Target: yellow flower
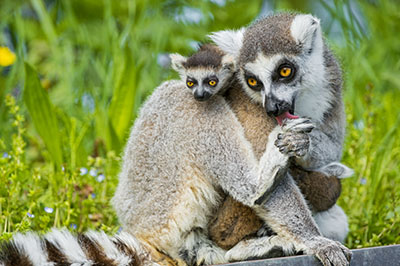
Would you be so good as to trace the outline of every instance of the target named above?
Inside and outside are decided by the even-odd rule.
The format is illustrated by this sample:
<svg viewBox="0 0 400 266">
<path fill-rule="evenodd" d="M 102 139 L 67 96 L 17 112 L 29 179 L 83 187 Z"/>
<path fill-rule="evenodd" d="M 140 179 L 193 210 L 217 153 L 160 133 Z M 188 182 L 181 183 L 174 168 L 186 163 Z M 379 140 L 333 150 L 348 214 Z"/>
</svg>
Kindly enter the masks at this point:
<svg viewBox="0 0 400 266">
<path fill-rule="evenodd" d="M 0 66 L 4 66 L 4 67 L 12 65 L 15 62 L 16 58 L 15 54 L 7 47 L 4 47 L 0 46 Z"/>
</svg>

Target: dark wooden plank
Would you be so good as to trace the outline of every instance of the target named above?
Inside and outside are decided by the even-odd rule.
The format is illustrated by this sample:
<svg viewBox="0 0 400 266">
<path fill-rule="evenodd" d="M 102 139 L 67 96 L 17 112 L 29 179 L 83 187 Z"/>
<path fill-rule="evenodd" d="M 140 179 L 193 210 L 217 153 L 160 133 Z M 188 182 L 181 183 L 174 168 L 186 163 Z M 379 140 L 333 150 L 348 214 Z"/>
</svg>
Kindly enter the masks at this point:
<svg viewBox="0 0 400 266">
<path fill-rule="evenodd" d="M 350 266 L 360 266 L 358 265 L 367 266 L 400 266 L 400 245 L 392 245 L 390 246 L 385 246 L 369 248 L 358 249 L 352 250 L 353 255 Z M 296 256 L 280 258 L 239 262 L 227 264 L 224 265 L 233 266 L 273 266 L 277 265 L 294 266 L 320 266 L 321 264 L 315 257 L 308 255 L 304 255 L 300 256 Z"/>
</svg>

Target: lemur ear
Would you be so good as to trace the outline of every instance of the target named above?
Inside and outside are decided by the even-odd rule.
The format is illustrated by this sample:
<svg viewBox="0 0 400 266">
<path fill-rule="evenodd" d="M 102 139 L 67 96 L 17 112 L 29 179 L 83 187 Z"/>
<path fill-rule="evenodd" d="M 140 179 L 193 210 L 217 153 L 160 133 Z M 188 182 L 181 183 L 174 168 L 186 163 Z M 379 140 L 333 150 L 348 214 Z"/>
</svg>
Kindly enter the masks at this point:
<svg viewBox="0 0 400 266">
<path fill-rule="evenodd" d="M 226 69 L 233 72 L 235 68 L 235 59 L 232 55 L 228 54 L 224 56 L 223 55 L 222 61 L 222 65 L 223 69 Z"/>
<path fill-rule="evenodd" d="M 170 56 L 172 68 L 180 74 L 184 71 L 184 66 L 182 65 L 186 62 L 187 58 L 179 54 L 175 53 L 176 54 L 172 54 L 168 55 Z"/>
<path fill-rule="evenodd" d="M 243 37 L 245 29 L 241 27 L 241 29 L 235 31 L 233 30 L 228 30 L 224 31 L 214 32 L 208 36 L 218 47 L 226 53 L 229 54 L 234 55 L 232 56 L 237 57 L 242 46 Z"/>
<path fill-rule="evenodd" d="M 349 177 L 353 175 L 354 174 L 354 170 L 341 163 L 337 162 L 333 162 L 316 170 L 319 172 L 321 172 L 329 176 L 334 176 L 340 179 Z"/>
<path fill-rule="evenodd" d="M 314 17 L 311 15 L 307 15 L 301 14 L 303 15 L 297 15 L 293 20 L 290 28 L 291 34 L 298 44 L 302 46 L 304 51 L 310 55 L 314 50 L 318 49 L 322 49 L 323 44 L 321 31 L 320 27 L 320 23 L 319 19 Z"/>
</svg>

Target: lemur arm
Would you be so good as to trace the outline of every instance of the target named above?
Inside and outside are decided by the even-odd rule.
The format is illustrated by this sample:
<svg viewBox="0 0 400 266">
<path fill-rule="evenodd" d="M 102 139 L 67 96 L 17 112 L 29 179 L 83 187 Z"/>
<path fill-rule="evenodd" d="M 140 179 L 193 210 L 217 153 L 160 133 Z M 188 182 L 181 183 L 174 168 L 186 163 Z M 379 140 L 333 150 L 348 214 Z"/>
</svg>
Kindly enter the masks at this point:
<svg viewBox="0 0 400 266">
<path fill-rule="evenodd" d="M 207 123 L 207 127 L 203 130 L 196 132 L 197 136 L 192 140 L 200 142 L 192 145 L 197 148 L 193 151 L 196 157 L 196 163 L 205 176 L 211 179 L 215 186 L 220 187 L 228 194 L 241 203 L 248 206 L 253 206 L 258 199 L 274 186 L 275 180 L 278 170 L 288 167 L 288 156 L 280 153 L 273 143 L 281 129 L 278 126 L 269 136 L 264 154 L 260 160 L 257 159 L 249 142 L 245 137 L 244 130 L 233 111 L 224 99 L 217 95 L 206 104 L 201 105 L 203 109 L 195 116 L 197 120 L 196 123 Z"/>
<path fill-rule="evenodd" d="M 317 125 L 308 135 L 310 140 L 310 144 L 308 152 L 304 157 L 296 158 L 296 163 L 306 169 L 314 170 L 333 162 L 338 162 L 341 160 L 345 131 L 345 116 L 342 103 L 336 103 L 327 113 L 323 121 L 315 124 Z"/>
<path fill-rule="evenodd" d="M 266 150 L 260 161 L 256 159 L 251 146 L 244 136 L 243 129 L 232 112 L 231 116 L 227 114 L 221 115 L 218 118 L 229 119 L 230 123 L 218 122 L 226 125 L 225 129 L 220 131 L 207 132 L 207 144 L 198 146 L 204 147 L 204 151 L 198 151 L 201 155 L 200 162 L 202 162 L 206 175 L 213 177 L 215 183 L 236 200 L 248 206 L 254 206 L 255 202 L 261 198 L 267 196 L 273 188 L 277 178 L 279 178 L 279 171 L 287 168 L 288 162 L 288 156 L 280 153 L 273 143 L 280 129 L 277 127 L 275 131 L 271 132 L 266 146 Z"/>
<path fill-rule="evenodd" d="M 281 153 L 275 144 L 278 134 L 282 132 L 282 128 L 278 126 L 269 134 L 265 152 L 258 163 L 249 143 L 244 136 L 243 129 L 234 114 L 226 109 L 215 108 L 215 113 L 208 114 L 210 126 L 214 131 L 204 132 L 199 139 L 205 142 L 195 147 L 200 147 L 196 154 L 200 154 L 198 160 L 202 165 L 205 174 L 213 177 L 214 181 L 236 200 L 256 210 L 261 218 L 281 237 L 288 241 L 298 250 L 303 250 L 310 254 L 315 254 L 326 266 L 330 260 L 336 265 L 345 265 L 351 255 L 348 250 L 340 244 L 322 237 L 314 221 L 302 195 L 287 171 L 289 158 L 287 154 Z M 310 127 L 306 120 L 304 123 L 295 123 L 290 127 L 294 132 Z M 221 125 L 226 126 L 221 131 Z"/>
<path fill-rule="evenodd" d="M 252 257 L 262 256 L 269 253 L 278 246 L 282 247 L 286 254 L 302 250 L 309 254 L 313 254 L 317 256 L 324 265 L 347 265 L 352 253 L 345 247 L 337 242 L 322 237 L 300 192 L 290 175 L 286 174 L 278 183 L 274 191 L 271 192 L 269 198 L 259 206 L 254 208 L 259 216 L 266 221 L 272 230 L 277 233 L 277 236 L 256 238 L 241 241 L 235 246 L 227 252 L 226 256 L 229 261 L 237 261 Z"/>
</svg>

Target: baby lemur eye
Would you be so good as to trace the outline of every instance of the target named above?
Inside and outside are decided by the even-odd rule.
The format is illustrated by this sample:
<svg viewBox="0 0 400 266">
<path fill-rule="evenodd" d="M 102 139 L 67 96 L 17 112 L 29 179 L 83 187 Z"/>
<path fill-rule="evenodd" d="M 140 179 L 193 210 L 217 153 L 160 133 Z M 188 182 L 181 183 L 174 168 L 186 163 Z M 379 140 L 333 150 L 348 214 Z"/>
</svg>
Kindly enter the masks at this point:
<svg viewBox="0 0 400 266">
<path fill-rule="evenodd" d="M 186 84 L 188 88 L 192 88 L 197 82 L 196 80 L 191 78 L 187 78 Z"/>
<path fill-rule="evenodd" d="M 213 87 L 217 85 L 217 81 L 215 80 L 210 80 L 208 83 L 209 85 Z"/>
<path fill-rule="evenodd" d="M 219 81 L 217 76 L 215 75 L 211 75 L 211 76 L 204 78 L 203 83 L 203 84 L 207 85 L 211 87 L 215 87 L 218 83 Z"/>
</svg>

